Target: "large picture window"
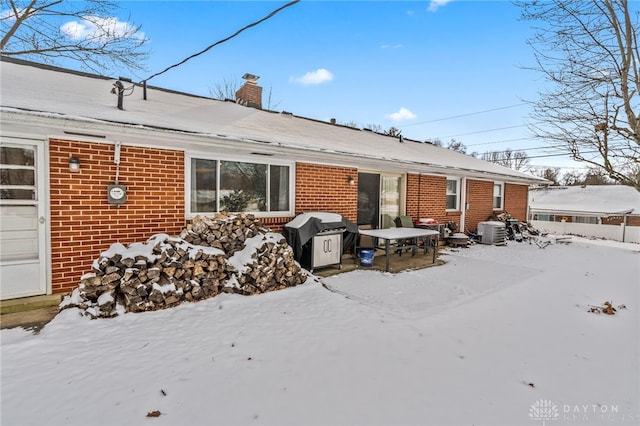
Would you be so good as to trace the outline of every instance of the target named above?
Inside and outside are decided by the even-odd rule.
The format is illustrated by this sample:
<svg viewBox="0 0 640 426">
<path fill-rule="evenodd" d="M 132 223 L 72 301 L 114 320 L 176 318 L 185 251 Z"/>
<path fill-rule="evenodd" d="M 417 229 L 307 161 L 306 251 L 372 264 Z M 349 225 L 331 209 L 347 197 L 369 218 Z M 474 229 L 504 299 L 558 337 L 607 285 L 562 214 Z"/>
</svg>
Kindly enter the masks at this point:
<svg viewBox="0 0 640 426">
<path fill-rule="evenodd" d="M 459 179 L 453 178 L 447 178 L 446 187 L 446 210 L 459 210 Z"/>
<path fill-rule="evenodd" d="M 286 213 L 290 212 L 291 198 L 290 166 L 274 164 L 197 158 L 193 157 L 190 161 L 190 205 L 190 213 L 213 213 L 221 211 L 238 212 L 279 212 Z"/>
</svg>

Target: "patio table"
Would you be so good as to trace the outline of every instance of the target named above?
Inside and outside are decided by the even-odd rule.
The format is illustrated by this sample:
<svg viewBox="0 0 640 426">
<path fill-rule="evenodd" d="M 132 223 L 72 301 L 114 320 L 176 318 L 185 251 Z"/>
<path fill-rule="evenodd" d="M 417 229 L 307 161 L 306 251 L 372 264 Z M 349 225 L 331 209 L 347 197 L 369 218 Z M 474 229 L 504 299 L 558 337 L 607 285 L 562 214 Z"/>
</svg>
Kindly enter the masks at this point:
<svg viewBox="0 0 640 426">
<path fill-rule="evenodd" d="M 417 240 L 422 237 L 429 237 L 430 240 L 434 242 L 433 247 L 433 262 L 435 262 L 438 244 L 439 232 L 434 230 L 419 228 L 398 227 L 398 228 L 375 229 L 369 230 L 358 230 L 359 234 L 373 237 L 376 241 L 375 247 L 378 248 L 377 240 L 382 239 L 386 240 L 384 246 L 386 258 L 386 266 L 385 270 L 389 272 L 389 260 L 390 252 L 401 247 L 397 242 L 408 239 L 415 239 L 417 243 L 409 247 L 418 247 Z M 427 252 L 427 246 L 425 242 L 425 255 Z M 396 243 L 391 244 L 391 241 L 396 241 Z"/>
</svg>

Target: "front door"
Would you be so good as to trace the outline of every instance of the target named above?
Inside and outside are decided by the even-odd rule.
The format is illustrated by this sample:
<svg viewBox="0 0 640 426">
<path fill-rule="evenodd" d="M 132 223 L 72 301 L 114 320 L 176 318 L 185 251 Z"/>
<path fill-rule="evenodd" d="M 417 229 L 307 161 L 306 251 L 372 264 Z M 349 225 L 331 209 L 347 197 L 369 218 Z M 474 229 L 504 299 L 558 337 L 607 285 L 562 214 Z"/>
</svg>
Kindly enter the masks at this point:
<svg viewBox="0 0 640 426">
<path fill-rule="evenodd" d="M 46 239 L 44 189 L 44 145 L 42 141 L 0 138 L 0 211 L 2 220 L 0 222 L 0 299 L 4 300 L 29 296 L 47 294 L 46 277 Z"/>
</svg>

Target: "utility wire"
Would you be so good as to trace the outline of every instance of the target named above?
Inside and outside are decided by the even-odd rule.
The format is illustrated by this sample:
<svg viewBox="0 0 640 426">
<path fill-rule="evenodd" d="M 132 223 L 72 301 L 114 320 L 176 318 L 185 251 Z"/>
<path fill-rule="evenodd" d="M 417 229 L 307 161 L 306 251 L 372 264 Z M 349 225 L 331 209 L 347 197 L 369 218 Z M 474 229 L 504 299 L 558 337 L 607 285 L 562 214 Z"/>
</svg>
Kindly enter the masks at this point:
<svg viewBox="0 0 640 426">
<path fill-rule="evenodd" d="M 484 145 L 490 145 L 502 143 L 519 141 L 528 140 L 532 140 L 539 139 L 536 137 L 522 137 L 524 138 L 519 138 L 503 140 L 487 142 L 472 144 L 464 144 L 468 147 Z"/>
<path fill-rule="evenodd" d="M 408 127 L 417 125 L 430 123 L 449 120 L 452 119 L 465 117 L 469 116 L 482 114 L 490 112 L 512 108 L 518 107 L 527 104 L 525 103 L 520 103 L 518 104 L 511 105 L 500 107 L 494 108 L 486 110 L 468 113 L 452 116 L 436 119 L 421 122 L 413 123 L 402 126 L 403 127 Z"/>
<path fill-rule="evenodd" d="M 460 134 L 445 136 L 441 136 L 433 139 L 443 139 L 461 136 L 477 134 L 481 133 L 485 133 L 502 130 L 524 127 L 529 126 L 526 124 L 521 124 L 523 125 L 506 126 L 508 127 L 497 128 L 484 130 L 472 132 Z"/>
<path fill-rule="evenodd" d="M 190 56 L 175 64 L 170 66 L 159 72 L 152 75 L 142 82 L 145 82 L 151 79 L 168 71 L 173 68 L 177 67 L 194 58 L 206 52 L 212 48 L 231 39 L 235 37 L 244 31 L 261 23 L 269 19 L 275 15 L 282 10 L 295 4 L 301 0 L 293 0 L 281 7 L 273 11 L 269 14 L 261 19 L 250 24 L 242 28 L 231 35 L 210 45 L 201 51 Z"/>
</svg>

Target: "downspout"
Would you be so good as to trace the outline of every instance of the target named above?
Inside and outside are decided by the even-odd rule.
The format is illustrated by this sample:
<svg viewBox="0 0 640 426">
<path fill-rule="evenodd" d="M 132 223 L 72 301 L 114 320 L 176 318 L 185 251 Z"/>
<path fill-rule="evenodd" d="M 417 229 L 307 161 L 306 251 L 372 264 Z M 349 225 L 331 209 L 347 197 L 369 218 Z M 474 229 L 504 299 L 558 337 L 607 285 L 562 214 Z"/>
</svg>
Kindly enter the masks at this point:
<svg viewBox="0 0 640 426">
<path fill-rule="evenodd" d="M 627 214 L 625 213 L 623 217 L 623 221 L 622 225 L 623 227 L 622 238 L 622 242 L 625 242 L 625 238 L 627 222 Z"/>
<path fill-rule="evenodd" d="M 459 232 L 465 232 L 466 211 L 467 209 L 466 197 L 467 191 L 467 178 L 463 177 L 461 179 L 461 206 L 460 225 Z"/>
<path fill-rule="evenodd" d="M 417 214 L 417 220 L 420 220 L 421 216 L 420 210 L 421 204 L 421 173 L 418 173 L 419 177 L 418 188 L 418 195 Z"/>
</svg>

